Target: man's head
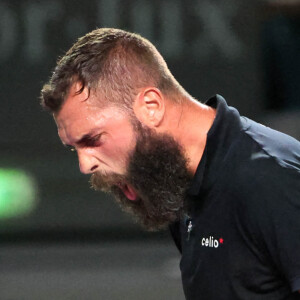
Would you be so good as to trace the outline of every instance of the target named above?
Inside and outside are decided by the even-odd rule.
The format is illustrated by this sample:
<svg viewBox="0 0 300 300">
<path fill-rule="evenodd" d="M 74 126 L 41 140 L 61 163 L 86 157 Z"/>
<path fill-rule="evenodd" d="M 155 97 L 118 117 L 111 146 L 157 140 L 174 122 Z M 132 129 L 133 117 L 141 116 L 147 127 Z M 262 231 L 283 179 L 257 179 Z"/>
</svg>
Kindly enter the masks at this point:
<svg viewBox="0 0 300 300">
<path fill-rule="evenodd" d="M 74 148 L 77 152 L 81 171 L 86 174 L 92 174 L 91 183 L 94 188 L 112 192 L 126 210 L 132 213 L 149 229 L 160 229 L 178 218 L 183 211 L 185 194 L 191 177 L 187 167 L 188 163 L 184 149 L 167 130 L 162 130 L 162 123 L 174 122 L 174 120 L 166 121 L 165 112 L 166 99 L 177 105 L 186 94 L 171 74 L 164 60 L 152 44 L 138 35 L 115 29 L 98 29 L 83 37 L 59 60 L 51 79 L 42 90 L 42 105 L 54 115 L 60 137 L 63 143 Z"/>
</svg>

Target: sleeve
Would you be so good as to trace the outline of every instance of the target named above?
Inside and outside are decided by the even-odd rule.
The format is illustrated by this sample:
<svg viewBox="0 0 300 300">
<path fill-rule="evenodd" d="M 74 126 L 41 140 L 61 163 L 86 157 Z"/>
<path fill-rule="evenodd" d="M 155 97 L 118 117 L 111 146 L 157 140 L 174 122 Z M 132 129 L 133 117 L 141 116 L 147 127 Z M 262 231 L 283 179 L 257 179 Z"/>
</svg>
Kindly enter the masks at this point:
<svg viewBox="0 0 300 300">
<path fill-rule="evenodd" d="M 269 186 L 265 189 L 267 192 L 261 200 L 261 210 L 258 214 L 259 218 L 260 228 L 264 242 L 277 268 L 288 281 L 293 292 L 300 290 L 300 169 L 285 169 L 280 173 L 268 174 L 268 178 L 265 183 Z"/>
</svg>

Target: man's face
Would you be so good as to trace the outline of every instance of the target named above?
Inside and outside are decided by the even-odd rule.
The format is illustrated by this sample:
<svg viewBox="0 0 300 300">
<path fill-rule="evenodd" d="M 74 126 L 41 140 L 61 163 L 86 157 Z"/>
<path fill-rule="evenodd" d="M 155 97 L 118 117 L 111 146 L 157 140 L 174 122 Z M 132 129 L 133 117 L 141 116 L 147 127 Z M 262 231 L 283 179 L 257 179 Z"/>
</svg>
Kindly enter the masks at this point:
<svg viewBox="0 0 300 300">
<path fill-rule="evenodd" d="M 113 107 L 100 108 L 92 92 L 89 98 L 86 88 L 80 95 L 75 92 L 80 89 L 80 85 L 75 84 L 71 87 L 69 95 L 58 114 L 55 115 L 55 119 L 58 129 L 59 136 L 63 144 L 69 146 L 77 152 L 80 171 L 85 174 L 89 174 L 97 172 L 124 174 L 126 170 L 127 155 L 133 149 L 135 142 L 135 136 L 129 119 L 124 112 Z"/>
<path fill-rule="evenodd" d="M 85 100 L 87 95 L 72 95 L 72 89 L 70 95 L 55 119 L 57 123 L 60 138 L 64 144 L 74 147 L 78 154 L 80 169 L 84 174 L 92 173 L 91 184 L 96 189 L 112 193 L 124 209 L 134 215 L 146 228 L 153 230 L 161 228 L 176 220 L 182 213 L 184 209 L 184 199 L 191 177 L 187 169 L 187 163 L 180 145 L 170 136 L 166 134 L 158 134 L 153 130 L 143 125 L 135 118 L 119 110 L 115 107 L 99 108 L 92 99 Z"/>
</svg>

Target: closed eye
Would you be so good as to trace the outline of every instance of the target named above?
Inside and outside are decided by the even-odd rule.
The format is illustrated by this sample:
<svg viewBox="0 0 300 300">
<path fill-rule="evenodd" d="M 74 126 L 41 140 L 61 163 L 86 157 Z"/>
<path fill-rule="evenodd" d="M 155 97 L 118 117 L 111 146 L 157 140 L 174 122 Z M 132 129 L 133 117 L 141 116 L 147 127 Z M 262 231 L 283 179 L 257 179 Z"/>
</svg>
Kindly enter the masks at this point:
<svg viewBox="0 0 300 300">
<path fill-rule="evenodd" d="M 87 135 L 85 136 L 78 142 L 76 143 L 84 147 L 95 147 L 100 145 L 101 141 L 100 141 L 102 134 L 103 133 L 90 137 L 92 136 Z"/>
<path fill-rule="evenodd" d="M 74 143 L 76 146 L 81 147 L 97 147 L 101 145 L 101 140 L 102 133 L 92 136 L 88 134 L 84 135 L 81 139 Z M 76 147 L 66 144 L 65 145 L 70 151 L 74 152 L 76 151 Z"/>
</svg>

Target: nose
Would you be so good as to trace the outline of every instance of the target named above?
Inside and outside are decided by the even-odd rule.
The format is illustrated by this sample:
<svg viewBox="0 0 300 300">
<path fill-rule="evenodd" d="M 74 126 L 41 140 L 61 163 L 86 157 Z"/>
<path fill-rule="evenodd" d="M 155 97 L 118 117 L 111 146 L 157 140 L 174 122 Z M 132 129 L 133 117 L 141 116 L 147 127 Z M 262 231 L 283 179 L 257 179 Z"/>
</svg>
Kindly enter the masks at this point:
<svg viewBox="0 0 300 300">
<path fill-rule="evenodd" d="M 90 153 L 88 153 L 88 150 L 82 149 L 78 150 L 77 150 L 79 165 L 80 171 L 84 174 L 89 174 L 93 173 L 98 170 L 99 166 L 99 162 L 98 162 L 97 158 Z"/>
</svg>

